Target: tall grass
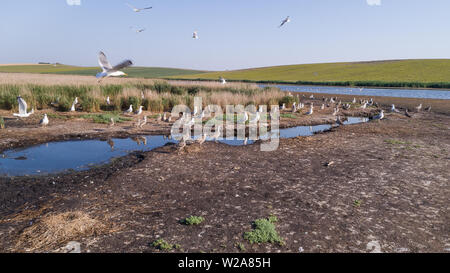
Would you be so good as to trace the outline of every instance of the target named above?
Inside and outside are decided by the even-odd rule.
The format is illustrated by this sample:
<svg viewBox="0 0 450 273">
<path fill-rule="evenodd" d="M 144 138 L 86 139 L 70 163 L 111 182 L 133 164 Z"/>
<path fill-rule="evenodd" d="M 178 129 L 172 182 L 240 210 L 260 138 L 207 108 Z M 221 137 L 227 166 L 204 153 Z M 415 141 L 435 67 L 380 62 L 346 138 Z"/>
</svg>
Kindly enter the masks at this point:
<svg viewBox="0 0 450 273">
<path fill-rule="evenodd" d="M 193 108 L 195 96 L 202 97 L 203 106 L 214 104 L 220 106 L 224 109 L 226 105 L 250 104 L 263 105 L 271 105 L 283 103 L 290 104 L 292 98 L 285 98 L 285 93 L 275 88 L 260 89 L 257 85 L 251 84 L 234 83 L 223 85 L 213 82 L 206 83 L 196 82 L 173 82 L 160 80 L 156 81 L 125 81 L 121 83 L 116 83 L 103 85 L 71 82 L 64 83 L 59 80 L 58 84 L 52 85 L 48 84 L 24 83 L 5 84 L 0 82 L 0 109 L 9 110 L 17 110 L 17 96 L 21 95 L 27 102 L 30 108 L 43 109 L 52 109 L 63 112 L 69 111 L 75 98 L 78 97 L 79 103 L 76 109 L 85 112 L 114 111 L 122 111 L 128 109 L 131 104 L 137 110 L 141 104 L 146 111 L 157 112 L 170 111 L 176 105 L 183 104 Z M 111 104 L 107 105 L 106 97 L 110 97 Z"/>
</svg>

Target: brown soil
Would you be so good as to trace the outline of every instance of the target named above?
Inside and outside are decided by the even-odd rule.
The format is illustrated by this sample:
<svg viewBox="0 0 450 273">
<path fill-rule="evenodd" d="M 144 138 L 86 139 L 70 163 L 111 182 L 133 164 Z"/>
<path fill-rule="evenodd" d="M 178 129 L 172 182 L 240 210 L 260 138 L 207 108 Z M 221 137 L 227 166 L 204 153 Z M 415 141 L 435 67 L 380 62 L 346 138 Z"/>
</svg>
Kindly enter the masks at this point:
<svg viewBox="0 0 450 273">
<path fill-rule="evenodd" d="M 416 113 L 413 119 L 400 114 L 388 114 L 385 121 L 339 127 L 315 136 L 281 140 L 279 150 L 272 152 L 261 152 L 259 144 L 237 147 L 212 142 L 188 145 L 180 154 L 172 144 L 147 153 L 133 153 L 108 165 L 85 171 L 39 177 L 0 178 L 0 252 L 22 252 L 31 248 L 34 252 L 59 251 L 69 241 L 80 241 L 83 252 L 160 252 L 150 245 L 158 238 L 182 246 L 174 252 L 239 252 L 238 244 L 244 245 L 247 252 L 298 252 L 300 247 L 306 252 L 368 252 L 380 246 L 381 252 L 449 252 L 450 244 L 449 184 L 450 140 L 450 116 L 432 113 Z M 49 141 L 76 138 L 101 138 L 152 133 L 168 133 L 169 125 L 155 122 L 141 130 L 133 129 L 131 122 L 113 127 L 90 123 L 83 120 L 53 120 L 49 128 L 37 128 L 35 117 L 26 121 L 8 120 L 0 138 L 0 150 Z M 53 242 L 44 241 L 38 236 L 24 242 L 33 231 L 45 230 L 50 216 L 63 215 L 69 212 L 80 212 L 102 228 L 102 232 L 75 233 L 64 240 L 59 237 Z M 242 237 L 244 232 L 252 230 L 252 221 L 272 215 L 278 216 L 277 231 L 286 243 L 282 246 L 269 244 L 252 245 Z M 316 123 L 316 119 L 327 118 L 328 109 L 311 117 L 301 116 L 283 121 L 283 126 Z M 178 222 L 190 215 L 203 216 L 206 220 L 198 226 L 185 226 Z"/>
</svg>

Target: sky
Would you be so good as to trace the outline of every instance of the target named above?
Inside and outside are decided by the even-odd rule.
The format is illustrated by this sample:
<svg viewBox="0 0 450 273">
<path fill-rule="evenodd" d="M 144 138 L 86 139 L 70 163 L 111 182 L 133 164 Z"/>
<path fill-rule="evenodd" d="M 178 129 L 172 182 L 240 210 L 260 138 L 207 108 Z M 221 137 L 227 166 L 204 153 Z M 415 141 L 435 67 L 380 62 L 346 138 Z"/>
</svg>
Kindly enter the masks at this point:
<svg viewBox="0 0 450 273">
<path fill-rule="evenodd" d="M 448 20 L 450 0 L 141 0 L 2 0 L 0 15 L 0 64 L 54 62 L 83 66 L 97 66 L 97 52 L 104 51 L 113 64 L 129 58 L 138 66 L 169 67 L 209 70 L 228 70 L 278 65 L 333 62 L 399 59 L 450 58 L 450 20 Z M 126 3 L 139 7 L 153 6 L 153 9 L 136 13 Z M 292 21 L 279 29 L 279 23 L 289 15 Z M 146 28 L 144 32 L 138 33 L 129 27 Z M 199 40 L 192 39 L 192 31 L 198 31 Z"/>
</svg>

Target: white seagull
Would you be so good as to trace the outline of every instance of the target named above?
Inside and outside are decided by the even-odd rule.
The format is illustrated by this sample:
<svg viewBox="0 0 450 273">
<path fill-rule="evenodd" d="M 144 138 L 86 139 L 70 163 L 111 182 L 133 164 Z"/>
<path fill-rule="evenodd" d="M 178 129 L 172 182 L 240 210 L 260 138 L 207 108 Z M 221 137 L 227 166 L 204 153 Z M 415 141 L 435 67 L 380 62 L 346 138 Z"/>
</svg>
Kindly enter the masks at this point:
<svg viewBox="0 0 450 273">
<path fill-rule="evenodd" d="M 391 112 L 395 112 L 398 113 L 399 111 L 399 109 L 398 111 L 393 103 L 391 106 Z"/>
<path fill-rule="evenodd" d="M 137 112 L 136 111 L 136 115 L 141 115 L 143 111 L 143 106 L 140 106 Z"/>
<path fill-rule="evenodd" d="M 310 109 L 306 114 L 307 115 L 312 115 L 313 114 L 314 106 L 312 102 Z"/>
<path fill-rule="evenodd" d="M 282 22 L 279 26 L 279 28 L 280 28 L 287 23 L 291 22 L 290 21 L 290 16 L 287 16 Z"/>
<path fill-rule="evenodd" d="M 40 120 L 40 125 L 43 126 L 47 126 L 49 124 L 49 120 L 46 113 L 45 115 L 44 113 L 44 116 L 42 120 Z"/>
<path fill-rule="evenodd" d="M 220 78 L 221 83 L 225 85 L 227 83 L 225 78 L 221 77 Z"/>
<path fill-rule="evenodd" d="M 31 112 L 27 112 L 27 104 L 24 99 L 20 96 L 17 97 L 19 108 L 19 112 L 18 114 L 14 113 L 13 115 L 17 117 L 28 117 L 35 112 L 33 108 Z"/>
<path fill-rule="evenodd" d="M 132 103 L 129 107 L 129 109 L 124 112 L 126 113 L 132 113 L 133 111 L 133 107 Z"/>
<path fill-rule="evenodd" d="M 372 118 L 374 120 L 382 120 L 384 117 L 384 110 L 380 110 L 382 111 L 377 115 Z"/>
<path fill-rule="evenodd" d="M 110 106 L 111 101 L 110 103 L 110 97 L 108 96 L 106 100 L 108 106 L 109 104 Z"/>
<path fill-rule="evenodd" d="M 103 71 L 97 74 L 96 76 L 99 80 L 99 83 L 103 78 L 112 77 L 127 76 L 127 74 L 119 70 L 130 66 L 134 63 L 130 60 L 125 60 L 113 67 L 109 62 L 106 56 L 103 52 L 99 52 L 98 60 L 99 64 Z"/>
<path fill-rule="evenodd" d="M 140 11 L 152 9 L 152 7 L 141 8 L 137 8 L 133 6 L 128 3 L 125 3 L 135 12 L 140 12 Z"/>
<path fill-rule="evenodd" d="M 199 39 L 198 33 L 199 32 L 195 31 L 194 30 L 192 38 L 195 39 Z"/>
</svg>

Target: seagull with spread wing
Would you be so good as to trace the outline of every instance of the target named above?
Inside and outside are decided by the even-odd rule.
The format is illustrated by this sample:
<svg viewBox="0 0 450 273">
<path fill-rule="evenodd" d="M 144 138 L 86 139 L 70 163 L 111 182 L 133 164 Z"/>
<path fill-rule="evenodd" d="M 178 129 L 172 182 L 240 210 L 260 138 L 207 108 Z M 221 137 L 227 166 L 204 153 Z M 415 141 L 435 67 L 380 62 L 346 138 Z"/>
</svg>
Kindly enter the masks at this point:
<svg viewBox="0 0 450 273">
<path fill-rule="evenodd" d="M 195 39 L 199 39 L 198 32 L 196 31 L 193 32 L 193 37 L 191 38 Z"/>
<path fill-rule="evenodd" d="M 282 22 L 279 27 L 280 28 L 287 23 L 291 22 L 290 21 L 290 16 L 287 16 Z"/>
<path fill-rule="evenodd" d="M 125 3 L 135 12 L 140 12 L 140 11 L 152 9 L 152 7 L 141 8 L 137 8 L 133 6 L 128 3 Z"/>
<path fill-rule="evenodd" d="M 99 52 L 98 60 L 99 64 L 103 71 L 97 74 L 96 76 L 99 80 L 99 82 L 104 78 L 110 77 L 114 77 L 127 76 L 127 74 L 121 71 L 120 70 L 129 66 L 133 65 L 133 62 L 130 60 L 125 60 L 113 67 L 109 62 L 106 56 L 103 52 Z"/>
<path fill-rule="evenodd" d="M 27 104 L 24 99 L 20 96 L 18 96 L 17 99 L 19 107 L 19 113 L 14 113 L 13 115 L 17 117 L 28 117 L 35 112 L 33 108 L 31 112 L 27 112 Z"/>
</svg>

